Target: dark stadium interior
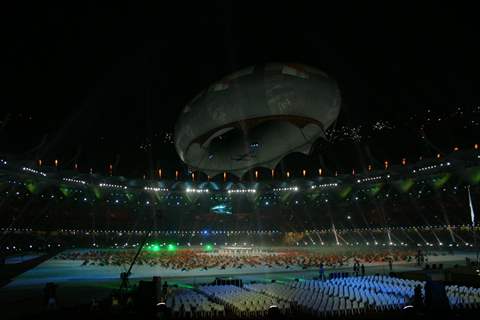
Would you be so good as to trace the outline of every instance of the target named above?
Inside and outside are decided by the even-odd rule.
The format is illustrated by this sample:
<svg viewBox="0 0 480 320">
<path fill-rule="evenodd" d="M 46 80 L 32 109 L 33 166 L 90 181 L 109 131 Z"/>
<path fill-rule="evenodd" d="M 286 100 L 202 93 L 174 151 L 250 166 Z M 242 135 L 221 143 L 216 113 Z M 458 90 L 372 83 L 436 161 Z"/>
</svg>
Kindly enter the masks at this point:
<svg viewBox="0 0 480 320">
<path fill-rule="evenodd" d="M 478 19 L 469 4 L 411 3 L 398 4 L 302 2 L 249 3 L 234 1 L 107 4 L 86 1 L 81 4 L 10 3 L 0 13 L 2 30 L 0 122 L 0 319 L 131 319 L 136 317 L 167 319 L 296 319 L 300 318 L 361 319 L 450 319 L 477 318 L 480 310 L 479 229 L 477 215 L 480 205 L 480 128 Z"/>
</svg>

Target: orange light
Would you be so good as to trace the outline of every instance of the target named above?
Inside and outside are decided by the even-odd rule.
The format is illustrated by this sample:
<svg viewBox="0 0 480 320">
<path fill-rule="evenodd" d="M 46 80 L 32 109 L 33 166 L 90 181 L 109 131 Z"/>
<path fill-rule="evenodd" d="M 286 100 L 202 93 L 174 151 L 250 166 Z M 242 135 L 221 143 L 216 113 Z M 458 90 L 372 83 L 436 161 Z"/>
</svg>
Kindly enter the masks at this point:
<svg viewBox="0 0 480 320">
<path fill-rule="evenodd" d="M 439 152 L 436 156 L 438 160 L 441 156 Z"/>
<path fill-rule="evenodd" d="M 271 173 L 272 178 L 274 178 L 274 168 L 273 170 L 272 168 Z"/>
<path fill-rule="evenodd" d="M 58 160 L 56 159 L 55 158 L 54 163 L 55 167 L 59 166 L 58 165 Z"/>
<path fill-rule="evenodd" d="M 291 177 L 290 176 L 290 172 L 288 170 L 287 172 L 286 175 L 287 173 L 287 178 Z"/>
<path fill-rule="evenodd" d="M 478 149 L 478 144 L 475 144 L 474 147 L 474 149 Z"/>
<path fill-rule="evenodd" d="M 42 166 L 42 160 L 38 160 L 38 165 L 41 166 Z"/>
<path fill-rule="evenodd" d="M 458 151 L 460 149 L 458 147 L 454 147 L 454 151 Z"/>
<path fill-rule="evenodd" d="M 319 168 L 318 171 L 320 177 L 322 174 L 322 168 Z"/>
<path fill-rule="evenodd" d="M 162 178 L 162 169 L 158 169 L 158 172 L 159 178 Z"/>
<path fill-rule="evenodd" d="M 384 165 L 385 169 L 387 169 L 389 164 L 388 161 L 384 161 Z"/>
<path fill-rule="evenodd" d="M 401 165 L 406 165 L 406 158 L 403 158 L 401 163 L 403 164 Z"/>
<path fill-rule="evenodd" d="M 225 171 L 223 174 L 223 178 L 225 182 L 227 178 L 227 172 Z"/>
<path fill-rule="evenodd" d="M 368 166 L 368 171 L 371 171 L 372 170 L 372 166 L 370 163 Z"/>
<path fill-rule="evenodd" d="M 207 176 L 208 181 L 210 181 L 211 180 L 211 176 Z"/>
<path fill-rule="evenodd" d="M 192 175 L 192 179 L 194 182 L 195 178 L 195 173 L 192 172 L 191 177 Z"/>
<path fill-rule="evenodd" d="M 177 170 L 176 169 L 175 174 L 176 180 L 178 180 L 179 175 L 179 171 Z"/>
<path fill-rule="evenodd" d="M 259 175 L 258 170 L 256 170 L 255 173 L 255 178 L 258 179 Z"/>
</svg>

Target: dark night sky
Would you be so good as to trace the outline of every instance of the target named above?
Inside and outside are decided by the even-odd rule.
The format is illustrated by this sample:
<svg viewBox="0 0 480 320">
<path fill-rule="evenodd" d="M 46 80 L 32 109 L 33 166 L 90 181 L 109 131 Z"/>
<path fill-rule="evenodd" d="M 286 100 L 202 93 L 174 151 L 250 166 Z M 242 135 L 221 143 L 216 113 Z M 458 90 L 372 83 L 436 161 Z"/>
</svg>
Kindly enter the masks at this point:
<svg viewBox="0 0 480 320">
<path fill-rule="evenodd" d="M 429 135 L 428 143 L 416 140 L 421 119 L 428 109 L 442 117 L 459 106 L 469 110 L 479 105 L 478 88 L 480 47 L 478 39 L 479 26 L 473 8 L 440 7 L 435 3 L 423 8 L 414 5 L 377 7 L 365 5 L 329 7 L 309 1 L 303 5 L 297 0 L 286 7 L 276 2 L 260 7 L 258 2 L 205 2 L 195 5 L 193 1 L 176 2 L 177 7 L 167 7 L 160 1 L 156 7 L 136 5 L 109 7 L 83 4 L 77 7 L 19 7 L 2 10 L 2 41 L 0 113 L 0 154 L 13 154 L 22 159 L 44 159 L 51 162 L 57 157 L 66 169 L 78 161 L 81 171 L 93 167 L 96 172 L 105 172 L 108 163 L 114 163 L 117 174 L 138 178 L 150 168 L 162 167 L 171 170 L 182 167 L 172 144 L 164 142 L 165 133 L 172 132 L 177 115 L 186 102 L 210 83 L 229 73 L 245 66 L 271 61 L 300 62 L 320 68 L 337 80 L 342 91 L 343 105 L 338 125 L 353 126 L 371 124 L 378 120 L 387 121 L 394 125 L 398 130 L 356 143 L 341 143 L 325 146 L 310 157 L 301 159 L 295 155 L 282 166 L 317 166 L 325 161 L 329 167 L 346 170 L 374 160 L 365 150 L 369 148 L 377 159 L 445 152 L 455 144 L 467 144 L 478 138 L 478 127 L 455 131 L 437 130 Z M 153 145 L 146 151 L 138 146 L 149 143 Z M 415 121 L 409 122 L 411 115 L 416 115 Z"/>
</svg>

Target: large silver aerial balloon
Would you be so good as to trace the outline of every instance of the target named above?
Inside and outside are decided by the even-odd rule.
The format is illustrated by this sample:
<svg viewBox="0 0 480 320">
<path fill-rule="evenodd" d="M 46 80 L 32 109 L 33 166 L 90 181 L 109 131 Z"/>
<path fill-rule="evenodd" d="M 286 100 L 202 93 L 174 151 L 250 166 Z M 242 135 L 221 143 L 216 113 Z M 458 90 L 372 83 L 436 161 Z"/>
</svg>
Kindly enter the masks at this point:
<svg viewBox="0 0 480 320">
<path fill-rule="evenodd" d="M 212 176 L 225 171 L 240 176 L 253 167 L 264 167 L 273 169 L 284 156 L 293 152 L 309 153 L 314 142 L 319 138 L 325 138 L 325 130 L 335 122 L 340 110 L 340 93 L 336 82 L 321 71 L 305 65 L 273 63 L 265 65 L 249 67 L 234 73 L 213 84 L 199 94 L 185 106 L 176 124 L 175 131 L 175 147 L 181 159 L 190 167 Z"/>
</svg>

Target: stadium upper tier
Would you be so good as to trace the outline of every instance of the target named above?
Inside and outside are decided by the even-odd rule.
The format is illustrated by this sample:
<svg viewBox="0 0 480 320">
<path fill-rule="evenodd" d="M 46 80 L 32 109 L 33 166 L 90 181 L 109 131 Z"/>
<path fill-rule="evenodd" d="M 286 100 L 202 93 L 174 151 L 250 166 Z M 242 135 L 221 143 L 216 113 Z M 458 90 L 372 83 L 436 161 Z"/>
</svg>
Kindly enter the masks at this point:
<svg viewBox="0 0 480 320">
<path fill-rule="evenodd" d="M 282 180 L 262 179 L 251 181 L 212 181 L 132 180 L 121 177 L 108 177 L 62 170 L 58 167 L 36 166 L 32 163 L 3 159 L 0 163 L 0 196 L 1 206 L 0 225 L 6 227 L 12 225 L 24 228 L 48 229 L 65 228 L 151 229 L 166 230 L 261 230 L 265 229 L 281 231 L 331 228 L 364 228 L 387 226 L 455 225 L 470 224 L 469 194 L 472 198 L 473 207 L 477 209 L 480 192 L 480 153 L 477 148 L 457 151 L 443 157 L 423 160 L 412 164 L 386 166 L 383 170 L 368 171 L 364 174 L 291 178 Z"/>
<path fill-rule="evenodd" d="M 191 197 L 195 195 L 205 195 L 225 197 L 231 197 L 243 195 L 257 198 L 263 196 L 280 193 L 289 194 L 302 193 L 317 194 L 340 193 L 346 195 L 340 198 L 349 199 L 358 192 L 370 190 L 374 195 L 381 191 L 393 189 L 399 192 L 407 192 L 418 183 L 430 185 L 434 189 L 438 189 L 448 182 L 458 186 L 465 185 L 478 185 L 480 178 L 480 153 L 478 149 L 457 151 L 443 157 L 432 159 L 424 159 L 408 165 L 388 165 L 383 169 L 353 174 L 340 174 L 335 176 L 299 177 L 291 177 L 280 180 L 267 177 L 245 181 L 238 180 L 230 181 L 226 179 L 222 181 L 175 180 L 157 179 L 159 180 L 130 179 L 120 176 L 105 176 L 97 174 L 81 173 L 77 171 L 63 170 L 54 166 L 38 166 L 35 161 L 23 161 L 0 158 L 0 191 L 7 192 L 10 186 L 24 186 L 30 194 L 41 194 L 43 190 L 51 190 L 55 188 L 65 194 L 79 192 L 92 195 L 98 200 L 111 194 L 127 196 L 130 200 L 140 196 L 147 199 L 150 194 L 157 194 L 157 197 L 184 195 Z"/>
</svg>

